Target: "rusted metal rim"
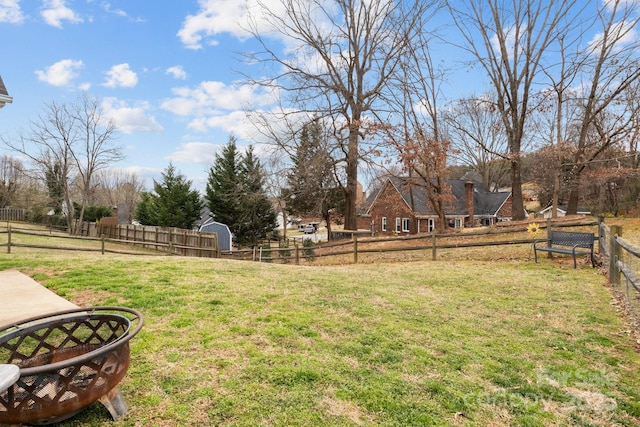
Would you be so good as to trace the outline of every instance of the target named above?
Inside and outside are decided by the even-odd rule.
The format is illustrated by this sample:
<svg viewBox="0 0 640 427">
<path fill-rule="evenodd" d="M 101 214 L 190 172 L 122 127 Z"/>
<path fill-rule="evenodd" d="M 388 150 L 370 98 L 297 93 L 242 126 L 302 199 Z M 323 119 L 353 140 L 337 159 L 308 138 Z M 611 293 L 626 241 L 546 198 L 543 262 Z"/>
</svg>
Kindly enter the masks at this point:
<svg viewBox="0 0 640 427">
<path fill-rule="evenodd" d="M 0 328 L 0 341 L 7 340 L 7 335 L 15 336 L 26 330 L 37 330 L 49 323 L 82 318 L 89 318 L 94 314 L 109 315 L 126 320 L 127 330 L 115 340 L 99 348 L 79 356 L 58 362 L 35 367 L 20 369 L 20 376 L 36 375 L 57 370 L 84 362 L 112 351 L 116 348 L 125 344 L 141 330 L 144 320 L 140 312 L 131 308 L 111 306 L 99 306 L 95 307 L 80 308 L 48 313 L 28 318 Z M 117 314 L 119 312 L 128 313 L 132 318 Z M 137 321 L 135 328 L 131 331 L 131 325 Z"/>
</svg>

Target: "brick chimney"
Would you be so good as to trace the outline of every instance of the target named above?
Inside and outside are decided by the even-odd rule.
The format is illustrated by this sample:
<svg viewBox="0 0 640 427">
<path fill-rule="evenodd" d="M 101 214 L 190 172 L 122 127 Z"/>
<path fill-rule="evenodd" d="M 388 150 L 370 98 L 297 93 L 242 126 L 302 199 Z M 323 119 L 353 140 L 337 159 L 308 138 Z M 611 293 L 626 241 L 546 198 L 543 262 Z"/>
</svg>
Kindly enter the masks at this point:
<svg viewBox="0 0 640 427">
<path fill-rule="evenodd" d="M 465 208 L 467 212 L 468 216 L 468 225 L 473 227 L 474 221 L 474 185 L 473 181 L 469 180 L 465 182 Z"/>
</svg>

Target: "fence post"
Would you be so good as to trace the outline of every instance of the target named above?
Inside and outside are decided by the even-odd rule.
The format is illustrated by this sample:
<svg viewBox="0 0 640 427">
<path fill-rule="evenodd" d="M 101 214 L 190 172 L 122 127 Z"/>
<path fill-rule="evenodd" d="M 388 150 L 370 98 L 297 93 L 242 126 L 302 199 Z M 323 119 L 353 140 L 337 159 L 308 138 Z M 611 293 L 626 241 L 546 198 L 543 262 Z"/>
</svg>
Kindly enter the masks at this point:
<svg viewBox="0 0 640 427">
<path fill-rule="evenodd" d="M 300 263 L 299 250 L 299 245 L 297 239 L 294 243 L 295 249 L 295 261 L 296 265 L 299 265 Z"/>
<path fill-rule="evenodd" d="M 103 234 L 101 234 L 101 252 L 103 256 L 105 253 L 105 235 Z"/>
<path fill-rule="evenodd" d="M 12 231 L 10 224 L 8 227 L 8 236 L 7 253 L 9 254 L 11 253 L 11 249 Z"/>
<path fill-rule="evenodd" d="M 435 229 L 433 230 L 432 231 L 432 261 L 436 261 L 436 250 L 437 240 L 436 233 Z"/>
<path fill-rule="evenodd" d="M 546 219 L 547 241 L 547 247 L 551 247 L 551 241 L 552 223 L 552 219 L 553 218 L 549 217 Z M 552 252 L 547 252 L 547 257 L 549 258 L 553 258 L 553 256 Z"/>
<path fill-rule="evenodd" d="M 616 235 L 621 237 L 622 233 L 622 226 L 618 225 L 610 225 L 610 239 L 609 246 L 610 250 L 609 259 L 609 280 L 611 284 L 616 285 L 620 285 L 620 271 L 617 264 L 617 261 L 621 251 L 617 242 Z"/>
<path fill-rule="evenodd" d="M 358 262 L 358 248 L 357 235 L 355 232 L 353 235 L 353 243 L 354 259 L 354 263 L 357 264 Z"/>
</svg>

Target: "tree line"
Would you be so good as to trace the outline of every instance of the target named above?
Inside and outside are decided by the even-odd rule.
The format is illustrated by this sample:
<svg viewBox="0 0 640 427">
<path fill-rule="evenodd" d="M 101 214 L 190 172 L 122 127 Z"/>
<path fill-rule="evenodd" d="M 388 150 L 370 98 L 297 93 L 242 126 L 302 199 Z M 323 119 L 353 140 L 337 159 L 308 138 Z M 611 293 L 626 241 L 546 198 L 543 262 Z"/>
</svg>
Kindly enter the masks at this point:
<svg viewBox="0 0 640 427">
<path fill-rule="evenodd" d="M 264 212 L 264 198 L 290 216 L 315 216 L 329 220 L 339 218 L 347 229 L 356 229 L 358 180 L 367 174 L 375 187 L 375 178 L 393 175 L 425 187 L 429 205 L 443 219 L 452 196 L 446 180 L 461 169 L 474 169 L 489 188 L 511 187 L 513 195 L 513 219 L 525 218 L 522 183 L 536 182 L 542 205 L 566 205 L 570 215 L 582 204 L 597 212 L 627 210 L 638 204 L 638 121 L 640 81 L 638 24 L 640 4 L 630 1 L 524 0 L 451 1 L 335 0 L 328 2 L 290 0 L 275 9 L 259 2 L 254 11 L 262 18 L 249 21 L 247 29 L 261 48 L 245 53 L 247 83 L 263 86 L 280 95 L 280 109 L 248 112 L 250 120 L 275 150 L 266 168 L 260 164 L 252 148 L 241 154 L 229 144 L 211 167 L 206 193 L 200 200 L 220 222 L 237 222 L 234 232 L 242 234 L 249 229 L 263 236 L 262 222 L 253 224 L 253 217 Z M 189 185 L 170 165 L 152 192 L 142 192 L 134 175 L 114 184 L 102 176 L 122 155 L 120 148 L 107 144 L 116 130 L 113 125 L 96 119 L 100 113 L 95 100 L 85 95 L 74 105 L 49 104 L 47 113 L 33 121 L 32 132 L 4 143 L 36 164 L 50 206 L 57 212 L 67 209 L 67 218 L 82 217 L 99 192 L 113 187 L 124 193 L 127 188 L 141 197 L 139 216 L 146 221 L 160 222 L 155 209 L 145 209 L 166 195 L 170 182 L 183 191 L 182 206 L 198 207 Z M 483 78 L 484 86 L 475 92 L 452 99 L 447 96 L 450 72 L 456 66 Z M 15 158 L 5 158 L 0 190 L 0 203 L 16 203 L 15 171 L 21 167 Z M 434 56 L 441 49 L 462 54 L 465 62 L 449 63 Z M 284 40 L 292 43 L 283 54 L 275 46 Z M 250 76 L 254 64 L 260 64 L 260 76 Z M 166 205 L 167 216 L 177 214 L 176 209 Z M 133 219 L 137 199 L 129 210 Z M 269 213 L 263 224 L 272 222 Z"/>
</svg>

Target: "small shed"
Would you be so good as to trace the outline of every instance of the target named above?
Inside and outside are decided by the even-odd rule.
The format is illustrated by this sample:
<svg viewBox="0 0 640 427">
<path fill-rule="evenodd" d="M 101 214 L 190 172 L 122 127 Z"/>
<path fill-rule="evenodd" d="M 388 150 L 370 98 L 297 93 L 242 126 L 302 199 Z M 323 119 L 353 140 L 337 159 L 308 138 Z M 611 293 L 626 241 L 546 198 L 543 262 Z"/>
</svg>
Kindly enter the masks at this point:
<svg viewBox="0 0 640 427">
<path fill-rule="evenodd" d="M 219 222 L 210 219 L 204 222 L 200 227 L 198 231 L 203 232 L 212 232 L 217 233 L 218 237 L 218 243 L 220 251 L 232 251 L 232 242 L 233 236 L 228 226 Z"/>
<path fill-rule="evenodd" d="M 552 206 L 550 206 L 538 212 L 538 215 L 546 219 L 552 217 Z M 557 210 L 557 216 L 562 217 L 566 216 L 567 209 L 567 205 L 558 205 Z M 578 207 L 577 212 L 578 215 L 591 215 L 591 211 L 589 209 Z"/>
</svg>

